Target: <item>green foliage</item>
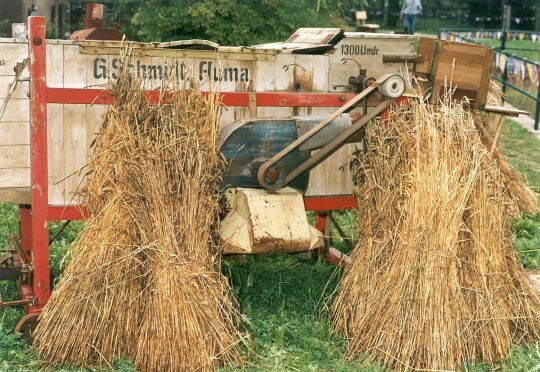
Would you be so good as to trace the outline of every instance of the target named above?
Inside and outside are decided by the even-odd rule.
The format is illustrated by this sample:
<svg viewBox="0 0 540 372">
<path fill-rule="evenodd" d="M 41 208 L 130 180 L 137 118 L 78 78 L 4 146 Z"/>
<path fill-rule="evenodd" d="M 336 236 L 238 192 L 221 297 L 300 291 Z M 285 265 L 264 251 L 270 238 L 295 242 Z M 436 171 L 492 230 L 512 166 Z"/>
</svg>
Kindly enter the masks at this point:
<svg viewBox="0 0 540 372">
<path fill-rule="evenodd" d="M 6 245 L 9 239 L 9 237 L 17 233 L 19 217 L 18 216 L 18 207 L 13 204 L 4 203 L 0 203 L 0 247 Z"/>
<path fill-rule="evenodd" d="M 35 369 L 37 366 L 36 358 L 28 348 L 25 342 L 14 335 L 13 330 L 18 320 L 23 314 L 20 310 L 13 308 L 6 308 L 0 312 L 0 371 L 26 370 Z"/>
<path fill-rule="evenodd" d="M 161 41 L 187 39 L 208 39 L 224 45 L 246 45 L 269 41 L 284 40 L 299 27 L 339 27 L 345 24 L 340 14 L 353 5 L 353 1 L 322 0 L 317 1 L 309 0 L 263 0 L 259 1 L 245 0 L 171 0 L 167 1 L 153 0 L 142 2 L 133 9 L 133 4 L 126 0 L 121 0 L 120 5 L 121 10 L 133 13 L 131 21 L 124 25 L 123 30 L 129 38 L 147 41 Z"/>
</svg>

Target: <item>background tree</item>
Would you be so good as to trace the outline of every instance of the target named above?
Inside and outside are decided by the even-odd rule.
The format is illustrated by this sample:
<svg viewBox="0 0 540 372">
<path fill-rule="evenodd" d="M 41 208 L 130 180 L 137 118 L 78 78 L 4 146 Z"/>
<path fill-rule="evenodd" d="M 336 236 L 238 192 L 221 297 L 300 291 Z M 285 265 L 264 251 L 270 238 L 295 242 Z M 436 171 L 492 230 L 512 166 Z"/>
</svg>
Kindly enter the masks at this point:
<svg viewBox="0 0 540 372">
<path fill-rule="evenodd" d="M 178 39 L 203 38 L 212 40 L 222 44 L 244 45 L 285 39 L 299 27 L 344 27 L 352 17 L 351 11 L 364 2 L 345 0 L 259 0 L 204 0 L 200 1 L 190 0 L 150 0 L 135 4 L 127 0 L 120 0 L 121 12 L 132 13 L 131 21 L 123 24 L 123 31 L 132 39 L 159 41 Z"/>
<path fill-rule="evenodd" d="M 299 27 L 338 27 L 354 29 L 354 11 L 364 9 L 368 11 L 369 22 L 380 23 L 382 28 L 396 31 L 401 29 L 399 14 L 403 0 L 151 0 L 119 0 L 112 5 L 116 13 L 122 16 L 120 27 L 130 39 L 144 41 L 161 41 L 198 38 L 212 40 L 224 45 L 251 45 L 269 41 L 284 40 Z M 423 0 L 424 14 L 419 20 L 419 27 L 426 31 L 437 32 L 439 27 L 495 28 L 501 27 L 502 5 L 506 3 L 512 5 L 513 29 L 534 29 L 534 22 L 530 21 L 540 10 L 537 0 Z M 518 23 L 515 19 L 529 19 L 528 24 Z M 536 22 L 540 28 L 539 13 Z"/>
</svg>

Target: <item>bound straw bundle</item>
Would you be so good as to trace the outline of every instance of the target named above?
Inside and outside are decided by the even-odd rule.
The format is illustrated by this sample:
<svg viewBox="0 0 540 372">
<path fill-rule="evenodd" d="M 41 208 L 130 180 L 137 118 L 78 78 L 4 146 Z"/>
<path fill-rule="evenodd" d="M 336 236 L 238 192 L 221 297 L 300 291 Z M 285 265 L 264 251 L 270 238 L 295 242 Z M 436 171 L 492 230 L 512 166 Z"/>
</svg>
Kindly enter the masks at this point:
<svg viewBox="0 0 540 372">
<path fill-rule="evenodd" d="M 523 178 L 508 162 L 497 145 L 497 141 L 504 121 L 504 116 L 492 113 L 483 113 L 475 115 L 474 121 L 479 132 L 483 143 L 489 150 L 494 160 L 499 166 L 508 195 L 515 200 L 518 209 L 529 214 L 534 214 L 539 211 L 537 195 L 529 188 Z M 487 103 L 493 105 L 501 105 L 503 94 L 501 86 L 492 80 L 489 87 Z"/>
<path fill-rule="evenodd" d="M 436 107 L 419 102 L 394 110 L 389 119 L 370 126 L 367 136 L 368 148 L 356 164 L 359 242 L 337 291 L 331 310 L 333 328 L 349 340 L 346 359 L 358 358 L 362 352 L 387 367 L 402 369 L 457 370 L 463 363 L 480 359 L 489 363 L 506 355 L 513 342 L 527 343 L 540 338 L 540 300 L 523 273 L 513 248 L 507 217 L 513 202 L 507 196 L 500 172 L 482 143 L 471 113 L 447 99 Z"/>
<path fill-rule="evenodd" d="M 117 83 L 112 88 L 116 100 L 107 113 L 89 165 L 89 180 L 83 193 L 90 218 L 72 250 L 73 257 L 42 313 L 34 338 L 34 346 L 42 359 L 48 362 L 67 362 L 83 365 L 110 363 L 117 357 L 131 358 L 142 371 L 213 369 L 226 362 L 242 363 L 238 345 L 243 336 L 236 330 L 239 314 L 229 283 L 220 272 L 219 249 L 215 242 L 215 230 L 219 208 L 218 197 L 221 173 L 224 163 L 216 144 L 220 103 L 217 93 L 205 96 L 195 89 L 177 91 L 172 95 L 162 90 L 160 104 L 151 106 L 143 97 L 140 89 L 142 82 L 129 71 L 129 51 L 123 57 Z M 162 85 L 174 91 L 179 82 L 165 81 Z"/>
</svg>

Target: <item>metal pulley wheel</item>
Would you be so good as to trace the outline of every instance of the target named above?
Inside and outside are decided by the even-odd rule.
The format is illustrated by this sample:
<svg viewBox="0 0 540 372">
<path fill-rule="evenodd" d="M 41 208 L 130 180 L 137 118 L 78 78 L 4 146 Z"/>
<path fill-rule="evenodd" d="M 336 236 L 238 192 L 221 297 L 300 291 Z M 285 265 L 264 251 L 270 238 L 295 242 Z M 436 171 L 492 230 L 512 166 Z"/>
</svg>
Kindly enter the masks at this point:
<svg viewBox="0 0 540 372">
<path fill-rule="evenodd" d="M 379 92 L 383 95 L 390 98 L 398 98 L 404 93 L 405 89 L 405 81 L 401 76 L 397 75 L 393 75 L 382 83 L 378 88 Z"/>
</svg>

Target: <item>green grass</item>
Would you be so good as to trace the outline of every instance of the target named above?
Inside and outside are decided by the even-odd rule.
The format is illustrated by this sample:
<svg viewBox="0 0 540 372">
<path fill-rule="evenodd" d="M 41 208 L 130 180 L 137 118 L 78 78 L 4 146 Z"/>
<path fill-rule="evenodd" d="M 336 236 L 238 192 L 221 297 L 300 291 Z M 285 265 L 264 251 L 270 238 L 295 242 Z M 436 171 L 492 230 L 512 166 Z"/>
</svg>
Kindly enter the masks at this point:
<svg viewBox="0 0 540 372">
<path fill-rule="evenodd" d="M 540 48 L 538 47 L 538 43 L 531 40 L 509 40 L 506 46 L 509 48 L 517 48 L 532 49 L 527 51 L 519 50 L 506 50 L 507 52 L 519 57 L 526 58 L 531 61 L 540 62 Z M 536 104 L 535 100 L 509 87 L 506 90 L 506 100 L 516 107 L 529 111 L 531 117 L 534 117 L 536 108 Z M 520 80 L 514 81 L 510 79 L 513 84 L 530 93 L 534 96 L 536 96 L 538 92 L 538 87 L 529 81 L 522 81 Z M 475 41 L 481 44 L 490 46 L 495 48 L 500 47 L 500 40 L 484 39 L 476 39 Z"/>
<path fill-rule="evenodd" d="M 540 142 L 525 129 L 518 124 L 510 120 L 506 120 L 502 130 L 499 142 L 504 154 L 505 154 L 515 169 L 525 176 L 532 189 L 540 194 Z M 525 267 L 530 268 L 540 268 L 540 213 L 535 216 L 525 216 L 521 221 L 515 222 L 513 227 L 515 232 L 515 246 L 520 255 L 521 260 Z"/>
<path fill-rule="evenodd" d="M 250 350 L 246 350 L 247 370 L 310 371 L 330 370 L 335 371 L 383 371 L 379 365 L 361 362 L 346 363 L 342 361 L 345 342 L 333 333 L 327 323 L 324 305 L 338 282 L 340 273 L 334 267 L 314 258 L 305 259 L 292 255 L 251 256 L 243 264 L 226 257 L 223 267 L 224 272 L 230 279 L 247 322 L 246 329 L 251 336 Z M 529 181 L 536 190 L 540 192 L 540 143 L 516 123 L 507 120 L 500 141 L 501 146 L 511 162 L 520 171 L 527 175 Z M 23 312 L 15 308 L 0 309 L 0 371 L 36 371 L 40 369 L 36 356 L 26 344 L 13 335 L 13 328 Z M 531 268 L 540 268 L 540 216 L 524 216 L 522 221 L 515 223 L 516 247 L 525 266 Z M 510 371 L 532 370 L 540 365 L 540 354 L 535 347 L 525 348 L 516 346 L 506 360 L 500 362 L 495 368 Z M 55 277 L 63 270 L 60 263 L 67 252 L 67 248 L 80 228 L 80 224 L 73 223 L 66 230 L 61 239 L 51 247 L 52 272 Z M 17 207 L 7 204 L 0 205 L 0 238 L 17 232 Z M 351 239 L 355 240 L 354 227 L 356 216 L 351 212 L 337 213 L 337 219 Z M 130 371 L 134 368 L 128 360 L 114 363 L 114 370 Z M 10 283 L 2 283 L 0 287 L 4 295 L 14 297 L 15 287 Z M 491 366 L 477 364 L 466 367 L 474 371 L 491 371 Z M 56 371 L 75 371 L 90 370 L 64 367 Z M 342 240 L 336 238 L 334 242 L 342 249 L 347 249 Z M 58 228 L 57 224 L 52 226 L 51 232 Z M 337 237 L 337 232 L 333 228 L 333 235 Z"/>
<path fill-rule="evenodd" d="M 530 40 L 508 40 L 506 43 L 506 48 L 510 48 L 505 51 L 516 56 L 529 59 L 531 61 L 540 62 L 540 49 L 537 42 Z M 493 39 L 474 39 L 477 43 L 485 45 L 492 47 L 497 48 L 501 46 L 501 41 Z M 512 48 L 516 48 L 531 49 L 526 51 L 522 50 L 512 49 Z"/>
<path fill-rule="evenodd" d="M 506 91 L 505 97 L 505 101 L 509 102 L 515 107 L 529 112 L 529 116 L 533 118 L 535 117 L 536 103 L 532 98 L 526 96 L 520 92 L 508 87 Z M 528 83 L 529 87 L 521 87 L 531 91 L 532 85 Z M 531 93 L 536 94 L 536 91 Z M 536 87 L 533 88 L 536 90 Z"/>
</svg>

